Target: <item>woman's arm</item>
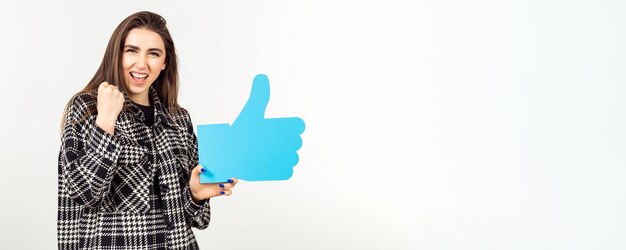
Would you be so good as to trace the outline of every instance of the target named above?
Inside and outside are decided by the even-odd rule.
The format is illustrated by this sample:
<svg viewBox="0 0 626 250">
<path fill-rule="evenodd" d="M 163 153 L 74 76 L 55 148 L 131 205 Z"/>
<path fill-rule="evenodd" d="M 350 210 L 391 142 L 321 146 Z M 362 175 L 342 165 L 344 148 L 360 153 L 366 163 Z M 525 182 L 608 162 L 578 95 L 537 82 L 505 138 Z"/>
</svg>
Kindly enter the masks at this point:
<svg viewBox="0 0 626 250">
<path fill-rule="evenodd" d="M 64 187 L 71 198 L 79 204 L 89 207 L 97 206 L 109 191 L 110 184 L 115 172 L 120 151 L 120 144 L 117 138 L 96 125 L 96 115 L 86 116 L 89 106 L 96 105 L 96 98 L 86 93 L 75 95 L 70 103 L 65 120 L 62 136 L 60 176 L 65 183 Z"/>
</svg>

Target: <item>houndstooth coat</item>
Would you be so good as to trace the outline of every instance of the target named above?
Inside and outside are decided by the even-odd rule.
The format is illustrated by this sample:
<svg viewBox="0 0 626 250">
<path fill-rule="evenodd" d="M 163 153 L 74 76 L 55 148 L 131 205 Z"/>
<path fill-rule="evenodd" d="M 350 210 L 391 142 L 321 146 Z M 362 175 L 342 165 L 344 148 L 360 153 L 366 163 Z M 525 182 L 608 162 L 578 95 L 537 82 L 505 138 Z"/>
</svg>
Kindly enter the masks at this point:
<svg viewBox="0 0 626 250">
<path fill-rule="evenodd" d="M 191 171 L 198 163 L 197 150 L 197 141 L 189 114 L 184 108 L 170 114 L 160 102 L 156 93 L 151 86 L 150 95 L 154 109 L 154 123 L 152 127 L 145 126 L 143 113 L 126 97 L 125 108 L 117 118 L 114 135 L 110 135 L 95 124 L 96 115 L 85 116 L 88 107 L 97 103 L 95 93 L 79 93 L 71 99 L 62 134 L 62 141 L 58 161 L 58 249 L 198 249 L 191 227 L 203 229 L 208 226 L 210 219 L 209 200 L 196 204 L 191 197 L 188 183 Z"/>
</svg>

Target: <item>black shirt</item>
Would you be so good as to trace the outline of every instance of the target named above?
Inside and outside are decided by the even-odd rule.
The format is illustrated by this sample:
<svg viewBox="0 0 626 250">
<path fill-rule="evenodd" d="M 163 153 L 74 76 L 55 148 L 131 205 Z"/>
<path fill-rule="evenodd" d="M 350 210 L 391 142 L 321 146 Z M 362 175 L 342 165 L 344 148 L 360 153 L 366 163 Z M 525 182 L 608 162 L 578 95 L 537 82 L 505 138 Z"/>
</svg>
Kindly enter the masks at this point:
<svg viewBox="0 0 626 250">
<path fill-rule="evenodd" d="M 152 105 L 148 106 L 146 106 L 138 104 L 135 103 L 136 106 L 141 110 L 144 115 L 145 120 L 145 124 L 149 127 L 151 127 L 154 123 L 154 108 Z"/>
</svg>

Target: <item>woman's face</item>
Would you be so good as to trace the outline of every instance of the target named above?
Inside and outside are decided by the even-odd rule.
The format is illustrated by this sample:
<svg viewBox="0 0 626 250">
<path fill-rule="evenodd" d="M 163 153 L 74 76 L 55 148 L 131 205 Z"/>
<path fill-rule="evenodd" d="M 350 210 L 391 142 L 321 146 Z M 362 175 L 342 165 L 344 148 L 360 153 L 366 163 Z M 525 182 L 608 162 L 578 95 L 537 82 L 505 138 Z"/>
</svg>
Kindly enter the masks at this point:
<svg viewBox="0 0 626 250">
<path fill-rule="evenodd" d="M 129 31 L 124 43 L 122 61 L 122 65 L 125 76 L 126 86 L 129 98 L 136 103 L 144 105 L 149 105 L 149 101 L 148 94 L 149 88 L 157 78 L 162 70 L 166 68 L 165 61 L 166 57 L 164 43 L 160 35 L 155 32 L 141 28 L 136 28 Z"/>
</svg>

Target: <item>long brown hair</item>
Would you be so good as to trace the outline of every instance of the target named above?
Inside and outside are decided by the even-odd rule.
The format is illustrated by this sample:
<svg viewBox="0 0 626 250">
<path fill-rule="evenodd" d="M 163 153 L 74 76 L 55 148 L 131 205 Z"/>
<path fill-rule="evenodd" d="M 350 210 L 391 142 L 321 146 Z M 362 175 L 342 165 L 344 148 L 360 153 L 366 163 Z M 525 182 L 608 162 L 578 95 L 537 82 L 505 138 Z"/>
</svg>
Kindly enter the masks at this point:
<svg viewBox="0 0 626 250">
<path fill-rule="evenodd" d="M 116 85 L 122 93 L 128 94 L 123 73 L 122 62 L 121 64 L 124 43 L 129 31 L 135 28 L 143 28 L 155 32 L 160 35 L 164 43 L 166 52 L 165 63 L 166 67 L 159 75 L 153 84 L 160 101 L 170 113 L 180 108 L 177 101 L 179 83 L 178 82 L 178 76 L 177 57 L 174 43 L 166 26 L 166 20 L 161 16 L 155 13 L 147 11 L 142 11 L 131 15 L 122 21 L 117 27 L 111 36 L 106 49 L 100 66 L 92 78 L 84 88 L 76 94 L 87 93 L 91 94 L 95 96 L 98 88 L 101 83 L 106 81 L 110 84 Z M 63 129 L 67 114 L 71 103 L 69 102 L 65 106 L 61 127 Z M 91 105 L 87 111 L 87 116 L 97 113 L 97 105 Z"/>
</svg>

